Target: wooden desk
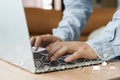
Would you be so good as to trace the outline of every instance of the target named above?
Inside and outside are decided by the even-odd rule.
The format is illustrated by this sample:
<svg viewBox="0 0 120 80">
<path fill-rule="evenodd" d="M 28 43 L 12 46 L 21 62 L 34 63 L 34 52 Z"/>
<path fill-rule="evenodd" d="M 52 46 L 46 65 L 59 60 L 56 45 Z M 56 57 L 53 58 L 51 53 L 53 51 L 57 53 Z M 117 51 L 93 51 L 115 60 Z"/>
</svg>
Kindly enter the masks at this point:
<svg viewBox="0 0 120 80">
<path fill-rule="evenodd" d="M 120 77 L 120 61 L 118 61 L 110 63 L 106 66 L 101 66 L 100 64 L 100 70 L 96 71 L 98 70 L 93 70 L 93 66 L 92 66 L 81 68 L 72 69 L 64 71 L 60 71 L 48 73 L 40 74 L 33 74 L 27 71 L 15 66 L 8 63 L 0 60 L 0 80 L 108 80 L 112 78 L 119 77 Z M 112 66 L 111 68 L 110 70 L 110 66 Z M 115 68 L 117 69 L 114 69 Z"/>
</svg>

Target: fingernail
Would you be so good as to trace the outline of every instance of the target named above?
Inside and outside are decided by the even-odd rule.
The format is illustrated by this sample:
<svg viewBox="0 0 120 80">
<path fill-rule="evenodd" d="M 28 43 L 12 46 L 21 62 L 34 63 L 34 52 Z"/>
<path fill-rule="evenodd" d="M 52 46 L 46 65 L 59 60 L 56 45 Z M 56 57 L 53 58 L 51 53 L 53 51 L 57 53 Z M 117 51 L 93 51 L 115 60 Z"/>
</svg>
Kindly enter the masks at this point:
<svg viewBox="0 0 120 80">
<path fill-rule="evenodd" d="M 65 58 L 64 62 L 65 61 L 66 62 L 70 62 L 71 60 L 69 58 Z"/>
<path fill-rule="evenodd" d="M 35 47 L 34 50 L 37 51 L 37 47 Z"/>
<path fill-rule="evenodd" d="M 33 51 L 37 50 L 36 49 L 36 47 L 33 47 Z"/>
<path fill-rule="evenodd" d="M 56 60 L 55 56 L 52 56 L 50 60 L 51 62 Z"/>
</svg>

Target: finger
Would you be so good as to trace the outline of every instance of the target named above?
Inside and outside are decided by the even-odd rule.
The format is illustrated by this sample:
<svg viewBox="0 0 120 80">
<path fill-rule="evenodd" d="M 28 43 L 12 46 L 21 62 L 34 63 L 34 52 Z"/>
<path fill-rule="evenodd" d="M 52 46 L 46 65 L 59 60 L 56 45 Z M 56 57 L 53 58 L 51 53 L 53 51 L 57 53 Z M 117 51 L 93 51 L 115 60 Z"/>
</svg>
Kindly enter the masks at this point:
<svg viewBox="0 0 120 80">
<path fill-rule="evenodd" d="M 49 44 L 46 48 L 47 51 L 50 52 L 54 51 L 54 48 L 57 48 L 61 46 L 60 42 L 56 41 L 56 42 Z"/>
<path fill-rule="evenodd" d="M 42 38 L 40 37 L 36 37 L 35 43 L 34 47 L 35 45 L 35 51 L 37 51 L 41 44 L 42 40 Z"/>
<path fill-rule="evenodd" d="M 76 60 L 80 58 L 82 58 L 82 53 L 79 51 L 78 51 L 74 53 L 66 58 L 65 57 L 65 62 L 70 62 Z"/>
<path fill-rule="evenodd" d="M 48 60 L 53 56 L 55 52 L 59 50 L 61 48 L 60 44 L 59 46 L 57 42 L 55 43 L 53 43 L 49 45 L 46 49 L 48 52 L 47 60 Z"/>
<path fill-rule="evenodd" d="M 39 46 L 46 47 L 50 44 L 52 43 L 52 39 L 55 39 L 53 38 L 52 38 L 50 34 L 45 34 L 47 35 L 43 35 L 41 36 L 42 40 L 42 44 Z"/>
<path fill-rule="evenodd" d="M 62 56 L 66 54 L 67 52 L 67 47 L 63 47 L 61 48 L 51 57 L 51 61 L 53 61 Z"/>
<path fill-rule="evenodd" d="M 35 37 L 31 37 L 30 40 L 32 46 L 34 46 L 35 42 L 36 37 L 35 39 Z"/>
</svg>

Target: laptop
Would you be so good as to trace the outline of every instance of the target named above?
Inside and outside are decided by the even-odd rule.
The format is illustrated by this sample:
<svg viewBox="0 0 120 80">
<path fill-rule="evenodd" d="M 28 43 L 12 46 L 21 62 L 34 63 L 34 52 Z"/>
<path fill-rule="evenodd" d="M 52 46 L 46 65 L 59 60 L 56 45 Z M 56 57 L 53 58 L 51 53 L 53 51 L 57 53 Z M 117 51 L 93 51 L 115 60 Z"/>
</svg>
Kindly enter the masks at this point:
<svg viewBox="0 0 120 80">
<path fill-rule="evenodd" d="M 68 63 L 64 62 L 64 58 L 65 58 L 70 55 L 67 55 L 63 56 L 55 61 L 52 62 L 46 61 L 46 56 L 48 55 L 47 51 L 43 48 L 41 48 L 37 51 L 33 51 L 34 47 L 32 48 L 31 46 L 29 34 L 26 22 L 22 0 L 2 0 L 0 3 L 0 59 L 15 65 L 19 67 L 29 71 L 33 73 L 39 73 L 55 71 L 59 70 L 63 70 L 72 68 L 85 66 L 97 64 L 101 63 L 101 60 L 96 60 L 80 59 Z"/>
</svg>

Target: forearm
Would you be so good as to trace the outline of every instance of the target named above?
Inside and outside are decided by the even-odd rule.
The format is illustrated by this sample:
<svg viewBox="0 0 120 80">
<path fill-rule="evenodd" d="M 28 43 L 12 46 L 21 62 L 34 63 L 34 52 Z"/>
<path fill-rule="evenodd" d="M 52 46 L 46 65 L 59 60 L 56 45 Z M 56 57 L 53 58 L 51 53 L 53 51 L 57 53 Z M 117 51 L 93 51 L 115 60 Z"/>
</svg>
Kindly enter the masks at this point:
<svg viewBox="0 0 120 80">
<path fill-rule="evenodd" d="M 53 35 L 60 37 L 63 41 L 68 41 L 75 40 L 80 37 L 80 34 L 82 30 L 83 30 L 85 26 L 89 16 L 92 11 L 92 7 L 91 4 L 92 6 L 91 0 L 64 0 L 65 8 L 63 15 L 63 19 L 62 20 L 59 24 L 57 29 L 53 29 Z"/>
</svg>

